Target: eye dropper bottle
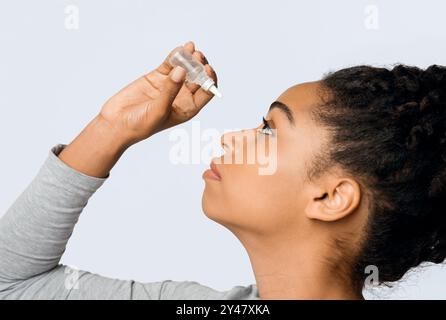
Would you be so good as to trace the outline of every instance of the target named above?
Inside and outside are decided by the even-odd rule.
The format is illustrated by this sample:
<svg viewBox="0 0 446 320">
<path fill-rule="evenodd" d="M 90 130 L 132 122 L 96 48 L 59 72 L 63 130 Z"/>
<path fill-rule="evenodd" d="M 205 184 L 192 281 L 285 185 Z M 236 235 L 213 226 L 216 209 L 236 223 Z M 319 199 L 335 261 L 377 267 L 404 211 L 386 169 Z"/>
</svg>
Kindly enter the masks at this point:
<svg viewBox="0 0 446 320">
<path fill-rule="evenodd" d="M 174 67 L 179 66 L 183 67 L 186 71 L 186 80 L 192 83 L 200 85 L 204 90 L 212 92 L 216 97 L 221 97 L 222 95 L 215 85 L 215 83 L 212 78 L 207 75 L 204 65 L 198 61 L 189 53 L 182 48 L 180 48 L 173 54 L 169 60 L 170 64 Z"/>
</svg>

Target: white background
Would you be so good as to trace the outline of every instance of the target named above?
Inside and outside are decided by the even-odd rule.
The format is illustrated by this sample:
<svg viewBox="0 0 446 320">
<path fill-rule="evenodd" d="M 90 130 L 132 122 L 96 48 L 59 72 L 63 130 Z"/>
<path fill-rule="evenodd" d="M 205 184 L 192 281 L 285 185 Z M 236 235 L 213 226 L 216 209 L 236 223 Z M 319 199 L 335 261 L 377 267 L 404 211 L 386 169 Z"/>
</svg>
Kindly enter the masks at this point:
<svg viewBox="0 0 446 320">
<path fill-rule="evenodd" d="M 7 1 L 0 2 L 0 215 L 5 212 L 35 175 L 53 145 L 70 142 L 99 110 L 105 100 L 126 84 L 157 66 L 172 48 L 193 39 L 218 72 L 223 99 L 214 99 L 196 118 L 202 128 L 233 129 L 258 126 L 269 105 L 283 91 L 293 84 L 319 79 L 326 71 L 363 63 L 384 66 L 400 62 L 425 67 L 431 64 L 446 64 L 445 18 L 446 4 L 442 1 L 224 1 L 205 1 L 79 0 Z M 201 209 L 201 195 L 204 185 L 200 174 L 209 164 L 173 165 L 169 160 L 169 132 L 164 132 L 131 148 L 114 168 L 108 181 L 91 199 L 74 232 L 62 262 L 109 277 L 149 282 L 167 279 L 194 280 L 219 290 L 226 290 L 235 285 L 247 285 L 255 282 L 247 254 L 237 238 L 225 228 L 206 218 Z M 393 288 L 365 293 L 367 298 L 446 298 L 446 270 L 436 266 L 417 270 Z M 79 29 L 71 30 L 65 27 L 65 7 L 75 5 L 79 10 Z M 368 5 L 376 5 L 378 29 L 370 29 Z M 191 132 L 191 122 L 180 126 Z"/>
</svg>

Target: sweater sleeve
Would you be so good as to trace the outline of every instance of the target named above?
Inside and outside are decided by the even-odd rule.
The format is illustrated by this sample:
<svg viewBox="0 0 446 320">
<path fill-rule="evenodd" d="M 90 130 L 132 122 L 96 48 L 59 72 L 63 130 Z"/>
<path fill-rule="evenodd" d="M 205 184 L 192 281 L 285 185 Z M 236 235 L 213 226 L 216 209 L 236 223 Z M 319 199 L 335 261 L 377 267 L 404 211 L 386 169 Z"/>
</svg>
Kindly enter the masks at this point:
<svg viewBox="0 0 446 320">
<path fill-rule="evenodd" d="M 0 219 L 0 299 L 259 299 L 256 285 L 237 286 L 227 291 L 221 292 L 192 281 L 177 281 L 167 280 L 149 283 L 141 283 L 130 280 L 113 279 L 73 268 L 59 263 L 68 241 L 83 209 L 92 195 L 108 179 L 88 176 L 71 168 L 57 157 L 66 145 L 58 144 L 51 149 L 46 160 L 33 180 Z"/>
</svg>

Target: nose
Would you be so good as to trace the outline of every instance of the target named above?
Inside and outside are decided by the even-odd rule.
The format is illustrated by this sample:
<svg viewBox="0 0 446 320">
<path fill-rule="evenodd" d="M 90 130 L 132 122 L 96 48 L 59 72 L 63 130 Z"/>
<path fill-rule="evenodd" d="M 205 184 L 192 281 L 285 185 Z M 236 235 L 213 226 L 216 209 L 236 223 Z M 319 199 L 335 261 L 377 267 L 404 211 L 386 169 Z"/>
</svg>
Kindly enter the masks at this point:
<svg viewBox="0 0 446 320">
<path fill-rule="evenodd" d="M 254 135 L 252 131 L 255 129 L 251 130 L 250 130 L 242 129 L 244 130 L 228 132 L 222 135 L 220 141 L 222 146 L 226 153 L 231 153 L 234 151 L 238 150 L 239 148 L 243 148 L 243 144 L 245 143 L 249 143 L 250 137 Z"/>
<path fill-rule="evenodd" d="M 232 152 L 232 136 L 233 132 L 229 132 L 221 135 L 220 143 L 225 152 L 225 153 L 230 154 L 228 153 Z"/>
</svg>

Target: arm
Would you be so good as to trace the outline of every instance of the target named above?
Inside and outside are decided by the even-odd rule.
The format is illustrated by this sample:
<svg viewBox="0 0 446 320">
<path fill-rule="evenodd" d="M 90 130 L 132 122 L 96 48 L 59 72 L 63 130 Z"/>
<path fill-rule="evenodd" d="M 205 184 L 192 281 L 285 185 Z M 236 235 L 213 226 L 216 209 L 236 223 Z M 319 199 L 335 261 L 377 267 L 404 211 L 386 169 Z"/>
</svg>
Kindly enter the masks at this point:
<svg viewBox="0 0 446 320">
<path fill-rule="evenodd" d="M 50 152 L 47 159 L 31 183 L 0 220 L 0 298 L 34 298 L 38 297 L 59 298 L 65 298 L 70 294 L 71 288 L 64 286 L 69 274 L 59 262 L 71 234 L 80 214 L 91 196 L 103 183 L 106 179 L 87 176 L 70 168 L 57 158 L 57 154 L 63 149 L 65 145 L 56 145 Z"/>
<path fill-rule="evenodd" d="M 211 98 L 210 94 L 194 86 L 183 84 L 185 73 L 174 72 L 165 62 L 154 71 L 140 78 L 122 90 L 105 104 L 101 111 L 68 146 L 59 145 L 52 149 L 46 161 L 35 178 L 0 220 L 0 298 L 52 298 L 63 299 L 76 298 L 157 299 L 194 297 L 199 298 L 216 298 L 224 294 L 191 281 L 175 282 L 169 280 L 146 284 L 106 278 L 83 271 L 77 271 L 59 264 L 60 259 L 79 216 L 89 199 L 108 177 L 111 169 L 125 150 L 134 143 L 143 140 L 155 133 L 193 117 Z M 208 64 L 208 72 L 215 77 Z"/>
</svg>

